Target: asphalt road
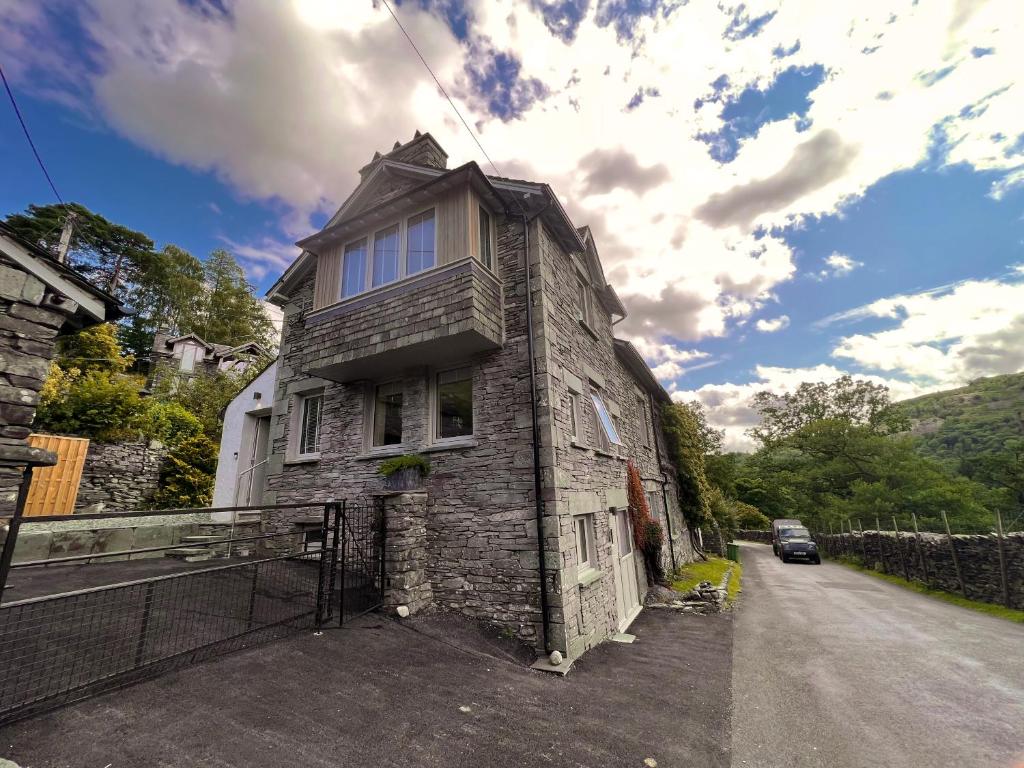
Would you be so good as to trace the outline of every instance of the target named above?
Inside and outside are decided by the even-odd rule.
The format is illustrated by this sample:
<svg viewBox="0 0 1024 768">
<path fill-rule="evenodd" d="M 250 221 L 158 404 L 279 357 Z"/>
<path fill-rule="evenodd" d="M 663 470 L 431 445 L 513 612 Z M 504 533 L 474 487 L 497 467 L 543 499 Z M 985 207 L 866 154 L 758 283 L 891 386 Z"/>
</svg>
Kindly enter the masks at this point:
<svg viewBox="0 0 1024 768">
<path fill-rule="evenodd" d="M 962 768 L 1024 765 L 1024 627 L 932 599 L 836 564 L 782 564 L 765 544 L 742 544 L 743 594 L 734 625 L 732 766 L 918 767 L 955 766 Z"/>
</svg>

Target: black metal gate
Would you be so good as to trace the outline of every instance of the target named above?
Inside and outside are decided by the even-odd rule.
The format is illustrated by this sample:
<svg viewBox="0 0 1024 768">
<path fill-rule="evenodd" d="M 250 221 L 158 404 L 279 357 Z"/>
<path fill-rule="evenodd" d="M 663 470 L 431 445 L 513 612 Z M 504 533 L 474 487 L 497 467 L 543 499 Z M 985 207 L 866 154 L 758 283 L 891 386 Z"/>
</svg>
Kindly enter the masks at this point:
<svg viewBox="0 0 1024 768">
<path fill-rule="evenodd" d="M 337 625 L 379 607 L 383 603 L 385 531 L 381 506 L 374 501 L 345 501 L 319 505 L 283 505 L 259 508 L 268 533 L 203 542 L 224 547 L 257 540 L 263 547 L 262 554 L 212 567 L 195 564 L 178 572 L 15 600 L 3 600 L 5 592 L 0 584 L 0 725 L 230 651 L 303 630 L 320 630 L 337 618 Z M 41 569 L 59 584 L 59 569 L 111 558 L 122 560 L 163 549 L 181 548 L 174 546 L 92 554 L 8 564 L 14 574 Z M 113 564 L 131 573 L 136 566 L 146 573 L 146 561 Z M 14 579 L 6 596 L 14 595 L 29 581 Z M 176 510 L 160 514 L 192 514 L 205 510 Z"/>
</svg>

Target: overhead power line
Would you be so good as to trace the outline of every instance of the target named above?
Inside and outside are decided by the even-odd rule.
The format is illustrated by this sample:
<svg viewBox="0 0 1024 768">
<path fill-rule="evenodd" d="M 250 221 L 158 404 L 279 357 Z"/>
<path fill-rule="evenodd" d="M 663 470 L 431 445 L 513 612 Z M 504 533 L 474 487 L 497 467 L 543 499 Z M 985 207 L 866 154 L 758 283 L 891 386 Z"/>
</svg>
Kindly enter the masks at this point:
<svg viewBox="0 0 1024 768">
<path fill-rule="evenodd" d="M 29 130 L 20 110 L 12 90 L 4 73 L 1 65 L 0 68 L 0 76 L 16 115 L 37 162 L 54 194 L 60 203 L 64 206 L 64 202 L 58 191 L 33 140 Z"/>
<path fill-rule="evenodd" d="M 411 36 L 402 24 L 387 0 L 381 0 L 409 43 L 458 117 L 486 159 L 497 176 L 503 176 L 484 148 L 476 134 L 465 119 L 418 48 Z"/>
</svg>

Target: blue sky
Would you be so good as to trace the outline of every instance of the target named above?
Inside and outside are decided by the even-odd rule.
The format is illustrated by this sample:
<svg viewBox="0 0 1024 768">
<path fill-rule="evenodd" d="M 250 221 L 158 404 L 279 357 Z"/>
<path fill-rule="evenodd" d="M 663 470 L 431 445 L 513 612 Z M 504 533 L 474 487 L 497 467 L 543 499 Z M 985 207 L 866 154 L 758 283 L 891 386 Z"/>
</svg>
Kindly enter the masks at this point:
<svg viewBox="0 0 1024 768">
<path fill-rule="evenodd" d="M 767 1 L 742 4 L 629 2 L 434 2 L 405 0 L 396 10 L 503 173 L 551 182 L 577 223 L 592 226 L 608 275 L 632 312 L 620 331 L 635 341 L 675 397 L 702 401 L 733 447 L 746 448 L 752 393 L 850 373 L 888 384 L 899 398 L 1024 366 L 1024 217 L 1024 59 L 1019 51 L 1022 9 L 1011 1 L 864 2 L 852 15 Z M 291 242 L 316 229 L 353 188 L 359 166 L 417 129 L 434 132 L 455 164 L 482 158 L 383 8 L 368 2 L 221 3 L 94 0 L 40 6 L 26 1 L 0 5 L 0 59 L 61 196 L 201 256 L 220 246 L 236 252 L 259 288 L 266 288 L 296 254 Z M 0 215 L 53 199 L 7 104 L 0 104 Z"/>
</svg>

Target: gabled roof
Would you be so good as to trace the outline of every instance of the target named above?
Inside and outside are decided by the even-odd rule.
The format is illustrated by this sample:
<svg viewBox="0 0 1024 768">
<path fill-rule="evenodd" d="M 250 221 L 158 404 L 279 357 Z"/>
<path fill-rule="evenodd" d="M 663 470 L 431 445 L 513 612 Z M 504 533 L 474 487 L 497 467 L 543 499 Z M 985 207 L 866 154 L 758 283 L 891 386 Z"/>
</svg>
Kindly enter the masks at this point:
<svg viewBox="0 0 1024 768">
<path fill-rule="evenodd" d="M 211 351 L 214 351 L 215 345 L 209 343 L 204 340 L 195 333 L 190 333 L 164 340 L 165 346 L 171 347 L 178 342 L 192 339 L 205 348 Z"/>
<path fill-rule="evenodd" d="M 631 373 L 638 384 L 651 394 L 657 400 L 664 403 L 672 403 L 671 397 L 658 381 L 649 367 L 633 344 L 628 341 L 616 338 L 613 343 L 616 356 Z"/>
<path fill-rule="evenodd" d="M 589 226 L 578 227 L 577 231 L 585 245 L 583 252 L 586 257 L 588 271 L 602 301 L 611 314 L 624 319 L 627 315 L 627 311 L 611 284 L 606 281 L 594 238 Z"/>
<path fill-rule="evenodd" d="M 105 322 L 114 321 L 134 313 L 116 298 L 95 286 L 79 273 L 56 259 L 47 251 L 19 236 L 6 224 L 0 221 L 0 251 L 27 273 L 31 274 L 56 293 L 76 303 L 78 309 L 68 315 L 67 325 L 72 329 L 79 329 Z"/>
</svg>

